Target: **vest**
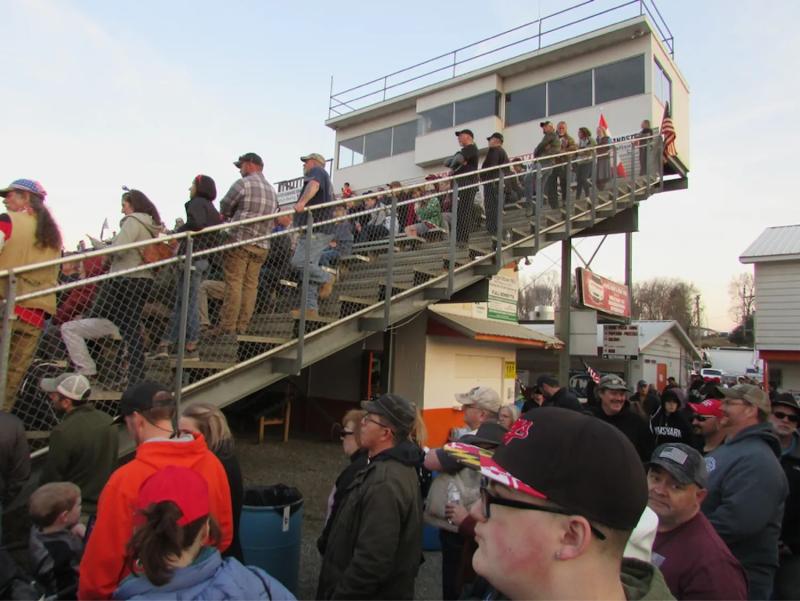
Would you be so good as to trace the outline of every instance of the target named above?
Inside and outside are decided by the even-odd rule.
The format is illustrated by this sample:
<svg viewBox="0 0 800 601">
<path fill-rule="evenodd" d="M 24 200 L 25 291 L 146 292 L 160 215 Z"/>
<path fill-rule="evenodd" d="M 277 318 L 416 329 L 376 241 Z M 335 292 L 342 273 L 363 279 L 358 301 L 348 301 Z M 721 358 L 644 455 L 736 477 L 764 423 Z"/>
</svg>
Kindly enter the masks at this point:
<svg viewBox="0 0 800 601">
<path fill-rule="evenodd" d="M 0 253 L 0 271 L 57 259 L 61 256 L 60 250 L 48 247 L 42 248 L 35 246 L 36 217 L 25 212 L 8 212 L 12 225 L 12 233 L 10 239 L 6 241 Z M 57 286 L 59 266 L 55 265 L 18 274 L 15 297 Z M 42 310 L 51 315 L 56 312 L 56 294 L 51 293 L 22 301 L 19 305 L 28 308 Z M 8 277 L 0 277 L 0 298 L 6 298 Z"/>
</svg>

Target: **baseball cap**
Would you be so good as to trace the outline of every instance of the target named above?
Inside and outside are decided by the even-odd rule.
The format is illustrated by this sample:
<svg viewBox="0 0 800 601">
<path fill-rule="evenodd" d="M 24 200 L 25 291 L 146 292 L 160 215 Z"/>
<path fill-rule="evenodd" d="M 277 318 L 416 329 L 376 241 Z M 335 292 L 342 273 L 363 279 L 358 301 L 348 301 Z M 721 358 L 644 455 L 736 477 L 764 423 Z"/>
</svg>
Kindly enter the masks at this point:
<svg viewBox="0 0 800 601">
<path fill-rule="evenodd" d="M 540 122 L 540 127 L 544 127 L 552 124 L 551 121 L 548 120 Z"/>
<path fill-rule="evenodd" d="M 209 491 L 207 482 L 200 474 L 189 468 L 176 466 L 167 466 L 153 474 L 144 481 L 140 488 L 136 502 L 136 510 L 146 510 L 150 505 L 166 501 L 170 501 L 177 505 L 183 514 L 176 522 L 182 527 L 210 514 Z"/>
<path fill-rule="evenodd" d="M 399 432 L 406 433 L 410 432 L 414 426 L 416 419 L 416 407 L 413 403 L 398 395 L 386 393 L 374 400 L 369 401 L 365 401 L 361 403 L 362 408 L 368 412 L 385 417 Z"/>
<path fill-rule="evenodd" d="M 498 413 L 502 405 L 502 402 L 497 392 L 490 388 L 482 386 L 477 386 L 464 393 L 459 393 L 455 394 L 455 398 L 460 404 L 467 405 L 474 405 L 481 409 L 489 411 L 493 413 Z"/>
<path fill-rule="evenodd" d="M 559 383 L 558 379 L 551 375 L 550 374 L 540 375 L 535 384 L 541 388 L 544 385 L 555 387 L 559 387 Z"/>
<path fill-rule="evenodd" d="M 253 152 L 249 152 L 240 156 L 233 164 L 238 168 L 245 162 L 250 162 L 263 167 L 264 165 L 263 161 L 260 156 Z"/>
<path fill-rule="evenodd" d="M 484 444 L 498 446 L 503 443 L 503 437 L 509 431 L 497 422 L 485 422 L 480 425 L 475 434 L 466 434 L 459 439 L 459 442 L 474 445 Z"/>
<path fill-rule="evenodd" d="M 474 138 L 474 135 L 471 129 L 463 129 L 463 130 L 459 130 L 455 132 L 455 135 L 458 136 L 462 134 L 467 134 L 472 137 Z"/>
<path fill-rule="evenodd" d="M 637 382 L 637 388 L 648 386 L 648 382 L 647 381 L 642 379 Z"/>
<path fill-rule="evenodd" d="M 148 380 L 142 380 L 127 388 L 122 395 L 119 406 L 119 414 L 124 417 L 132 414 L 136 412 L 140 413 L 158 407 L 175 407 L 175 401 L 171 391 L 166 387 L 156 382 Z"/>
<path fill-rule="evenodd" d="M 86 377 L 80 374 L 74 373 L 65 373 L 53 378 L 42 378 L 40 382 L 40 388 L 46 393 L 57 392 L 66 397 L 75 401 L 79 401 L 86 400 L 90 393 L 91 387 L 90 383 Z"/>
<path fill-rule="evenodd" d="M 324 165 L 326 161 L 323 155 L 316 153 L 310 153 L 312 154 L 305 155 L 300 157 L 301 162 L 305 162 L 309 160 L 314 160 Z"/>
<path fill-rule="evenodd" d="M 721 408 L 722 403 L 719 399 L 709 398 L 699 403 L 688 403 L 688 406 L 697 414 L 705 416 L 713 416 L 719 418 L 723 417 L 723 412 Z"/>
<path fill-rule="evenodd" d="M 15 180 L 5 188 L 0 189 L 0 196 L 6 197 L 9 192 L 16 190 L 29 192 L 38 196 L 43 199 L 46 197 L 47 193 L 43 187 L 38 181 L 30 179 L 23 179 L 25 178 Z"/>
<path fill-rule="evenodd" d="M 607 374 L 601 378 L 597 386 L 598 390 L 604 389 L 613 390 L 622 390 L 629 391 L 626 382 L 620 377 L 614 374 Z"/>
<path fill-rule="evenodd" d="M 708 476 L 705 460 L 697 450 L 683 443 L 666 443 L 656 448 L 647 466 L 659 466 L 669 473 L 679 482 L 683 484 L 696 484 L 702 488 L 706 488 Z"/>
<path fill-rule="evenodd" d="M 793 408 L 799 412 L 800 412 L 800 405 L 794 395 L 788 392 L 784 392 L 777 395 L 772 402 L 772 406 L 779 405 L 787 406 Z"/>
<path fill-rule="evenodd" d="M 738 384 L 737 386 L 721 390 L 727 399 L 741 399 L 753 405 L 767 414 L 771 412 L 770 402 L 767 394 L 762 389 L 757 386 L 749 384 Z"/>
<path fill-rule="evenodd" d="M 493 139 L 491 138 L 495 138 L 502 142 L 504 142 L 504 138 L 502 134 L 498 132 L 493 132 L 488 138 L 487 136 L 487 141 Z"/>
<path fill-rule="evenodd" d="M 505 436 L 503 445 L 491 454 L 486 450 L 456 442 L 444 446 L 445 450 L 461 463 L 480 472 L 488 479 L 533 497 L 550 501 L 564 509 L 615 529 L 633 531 L 647 503 L 648 493 L 645 473 L 637 452 L 630 441 L 617 428 L 593 417 L 562 408 L 544 407 L 517 420 Z M 547 457 L 547 461 L 534 460 Z"/>
</svg>

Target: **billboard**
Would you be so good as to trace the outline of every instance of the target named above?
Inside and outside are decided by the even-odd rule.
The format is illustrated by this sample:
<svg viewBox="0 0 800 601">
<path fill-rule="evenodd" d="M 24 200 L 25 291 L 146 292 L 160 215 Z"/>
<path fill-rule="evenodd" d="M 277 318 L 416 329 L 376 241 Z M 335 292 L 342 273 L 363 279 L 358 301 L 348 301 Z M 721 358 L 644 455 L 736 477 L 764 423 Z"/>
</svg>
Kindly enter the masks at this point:
<svg viewBox="0 0 800 601">
<path fill-rule="evenodd" d="M 603 341 L 602 354 L 604 359 L 627 359 L 634 360 L 638 359 L 639 349 L 639 332 L 638 325 L 613 325 L 607 324 L 603 326 Z"/>
<path fill-rule="evenodd" d="M 577 268 L 576 273 L 580 303 L 584 306 L 607 314 L 626 318 L 631 316 L 631 310 L 628 287 L 598 275 L 584 268 Z"/>
</svg>

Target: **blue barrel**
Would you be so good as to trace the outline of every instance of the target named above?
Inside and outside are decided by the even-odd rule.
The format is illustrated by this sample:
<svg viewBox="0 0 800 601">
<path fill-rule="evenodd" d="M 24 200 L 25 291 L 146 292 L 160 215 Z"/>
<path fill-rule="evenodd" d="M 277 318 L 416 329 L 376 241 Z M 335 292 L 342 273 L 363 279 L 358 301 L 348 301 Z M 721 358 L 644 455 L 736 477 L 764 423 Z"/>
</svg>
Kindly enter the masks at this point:
<svg viewBox="0 0 800 601">
<path fill-rule="evenodd" d="M 301 547 L 301 533 L 303 510 L 303 498 L 298 489 L 279 484 L 274 486 L 254 487 L 245 490 L 240 522 L 239 533 L 245 564 L 258 566 L 277 579 L 293 593 L 297 593 Z"/>
</svg>

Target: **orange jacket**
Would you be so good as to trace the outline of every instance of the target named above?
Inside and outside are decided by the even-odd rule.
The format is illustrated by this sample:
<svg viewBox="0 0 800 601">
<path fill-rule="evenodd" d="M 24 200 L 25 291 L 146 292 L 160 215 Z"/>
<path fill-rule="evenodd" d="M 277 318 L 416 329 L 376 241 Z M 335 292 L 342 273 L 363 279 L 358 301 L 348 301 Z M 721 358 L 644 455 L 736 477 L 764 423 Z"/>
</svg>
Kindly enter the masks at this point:
<svg viewBox="0 0 800 601">
<path fill-rule="evenodd" d="M 162 468 L 171 465 L 191 468 L 203 475 L 209 485 L 211 513 L 219 524 L 222 534 L 219 550 L 224 551 L 231 543 L 233 532 L 232 510 L 228 480 L 222 464 L 208 448 L 202 435 L 194 434 L 194 439 L 190 441 L 175 439 L 159 439 L 139 444 L 134 459 L 116 470 L 111 476 L 98 499 L 97 519 L 88 541 L 80 566 L 79 599 L 110 599 L 119 582 L 130 573 L 125 563 L 126 547 L 133 531 L 134 505 L 140 487 L 146 478 Z"/>
</svg>

